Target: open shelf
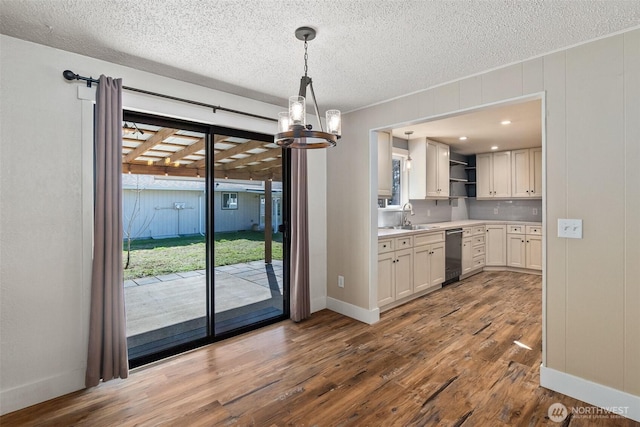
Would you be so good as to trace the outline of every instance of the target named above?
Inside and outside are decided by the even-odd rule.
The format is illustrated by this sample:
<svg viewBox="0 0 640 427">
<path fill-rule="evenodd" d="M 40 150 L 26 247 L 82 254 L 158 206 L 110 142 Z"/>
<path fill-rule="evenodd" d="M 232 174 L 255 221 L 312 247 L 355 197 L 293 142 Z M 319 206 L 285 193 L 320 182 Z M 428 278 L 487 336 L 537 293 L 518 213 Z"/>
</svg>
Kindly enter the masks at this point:
<svg viewBox="0 0 640 427">
<path fill-rule="evenodd" d="M 467 179 L 457 178 L 450 178 L 450 182 L 462 182 L 467 183 L 468 181 Z"/>
<path fill-rule="evenodd" d="M 449 159 L 450 164 L 457 165 L 462 165 L 466 166 L 469 164 L 466 162 L 460 161 L 452 159 Z"/>
</svg>

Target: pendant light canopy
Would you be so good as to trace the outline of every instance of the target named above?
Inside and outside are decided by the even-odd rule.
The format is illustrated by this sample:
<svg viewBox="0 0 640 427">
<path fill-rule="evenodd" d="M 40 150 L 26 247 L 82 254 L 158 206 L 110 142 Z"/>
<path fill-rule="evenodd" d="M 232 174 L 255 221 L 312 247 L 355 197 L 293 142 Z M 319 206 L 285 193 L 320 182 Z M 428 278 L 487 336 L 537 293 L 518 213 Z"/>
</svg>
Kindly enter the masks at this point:
<svg viewBox="0 0 640 427">
<path fill-rule="evenodd" d="M 339 110 L 327 110 L 325 115 L 327 128 L 325 133 L 321 120 L 311 78 L 307 74 L 308 67 L 307 62 L 308 57 L 307 50 L 309 41 L 314 39 L 316 35 L 315 29 L 308 27 L 300 27 L 295 32 L 296 38 L 303 41 L 305 50 L 304 61 L 304 75 L 301 79 L 298 95 L 289 98 L 289 110 L 278 114 L 278 132 L 273 139 L 275 143 L 285 148 L 313 149 L 335 146 L 341 135 L 341 114 Z M 320 131 L 312 130 L 312 125 L 306 123 L 306 105 L 307 87 L 309 87 Z"/>
</svg>

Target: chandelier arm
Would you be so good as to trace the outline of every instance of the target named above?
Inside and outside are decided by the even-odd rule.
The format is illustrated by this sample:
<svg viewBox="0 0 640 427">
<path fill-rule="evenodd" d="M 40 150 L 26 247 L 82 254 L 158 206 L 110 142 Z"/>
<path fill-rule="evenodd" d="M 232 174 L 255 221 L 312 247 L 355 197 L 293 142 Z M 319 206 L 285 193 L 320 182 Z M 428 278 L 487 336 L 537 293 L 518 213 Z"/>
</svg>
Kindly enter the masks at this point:
<svg viewBox="0 0 640 427">
<path fill-rule="evenodd" d="M 315 109 L 316 115 L 319 125 L 321 132 L 324 132 L 324 129 L 322 123 L 320 119 L 319 109 L 317 103 L 316 97 L 314 91 L 312 82 L 310 78 L 309 79 L 309 86 L 311 91 L 311 95 L 313 100 L 313 102 Z"/>
</svg>

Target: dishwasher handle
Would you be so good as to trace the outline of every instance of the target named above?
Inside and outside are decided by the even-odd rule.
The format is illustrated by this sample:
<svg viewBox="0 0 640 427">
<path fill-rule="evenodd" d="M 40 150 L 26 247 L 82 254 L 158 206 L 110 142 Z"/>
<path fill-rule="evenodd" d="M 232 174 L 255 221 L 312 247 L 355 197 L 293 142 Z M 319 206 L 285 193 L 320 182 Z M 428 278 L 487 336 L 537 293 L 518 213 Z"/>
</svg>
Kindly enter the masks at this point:
<svg viewBox="0 0 640 427">
<path fill-rule="evenodd" d="M 461 229 L 456 229 L 452 230 L 448 230 L 446 231 L 446 235 L 461 234 L 463 233 L 463 230 Z"/>
</svg>

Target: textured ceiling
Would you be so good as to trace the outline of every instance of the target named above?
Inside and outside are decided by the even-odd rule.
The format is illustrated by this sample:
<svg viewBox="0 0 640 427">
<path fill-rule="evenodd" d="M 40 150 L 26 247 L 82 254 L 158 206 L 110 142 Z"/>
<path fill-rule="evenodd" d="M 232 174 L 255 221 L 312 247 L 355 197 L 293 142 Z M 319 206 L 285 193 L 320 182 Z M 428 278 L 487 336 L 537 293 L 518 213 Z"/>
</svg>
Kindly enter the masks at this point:
<svg viewBox="0 0 640 427">
<path fill-rule="evenodd" d="M 318 37 L 309 44 L 309 74 L 313 79 L 321 110 L 331 107 L 348 111 L 496 67 L 542 54 L 640 24 L 640 1 L 483 0 L 479 1 L 386 1 L 309 0 L 305 1 L 97 0 L 0 0 L 0 33 L 252 98 L 284 105 L 288 96 L 296 94 L 303 69 L 303 43 L 294 38 L 294 29 L 306 25 L 318 28 Z M 79 73 L 97 75 L 102 70 L 72 70 Z"/>
</svg>

